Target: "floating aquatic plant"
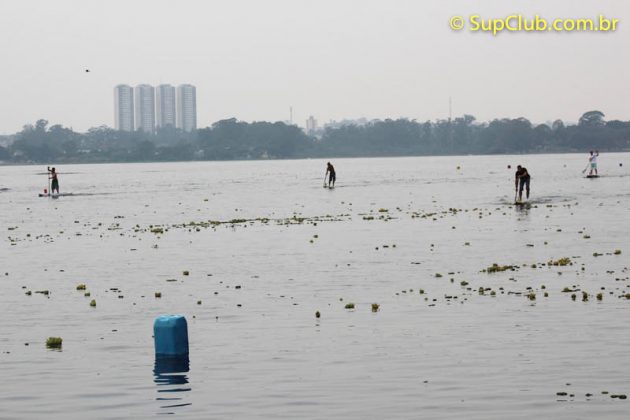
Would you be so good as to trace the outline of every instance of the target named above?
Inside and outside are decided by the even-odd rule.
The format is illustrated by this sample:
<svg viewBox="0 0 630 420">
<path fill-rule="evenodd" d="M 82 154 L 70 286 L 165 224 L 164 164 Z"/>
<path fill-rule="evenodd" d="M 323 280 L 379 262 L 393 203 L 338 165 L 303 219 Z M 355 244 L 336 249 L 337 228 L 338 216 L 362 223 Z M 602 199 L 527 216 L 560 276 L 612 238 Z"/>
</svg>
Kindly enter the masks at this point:
<svg viewBox="0 0 630 420">
<path fill-rule="evenodd" d="M 94 299 L 93 298 L 90 302 L 90 307 L 96 307 L 96 300 Z"/>
<path fill-rule="evenodd" d="M 355 308 L 355 304 L 353 303 L 348 303 L 345 305 L 345 309 L 353 309 Z"/>
<path fill-rule="evenodd" d="M 492 266 L 491 266 L 484 270 L 488 273 L 502 272 L 505 271 L 510 270 L 514 271 L 516 267 L 511 265 L 506 265 L 500 266 L 499 264 L 493 263 Z"/>
<path fill-rule="evenodd" d="M 316 311 L 315 316 L 315 317 L 319 319 L 321 316 L 320 311 Z"/>
<path fill-rule="evenodd" d="M 156 297 L 154 298 L 161 298 L 162 296 L 161 292 L 155 292 L 154 296 Z"/>
<path fill-rule="evenodd" d="M 184 270 L 182 274 L 185 276 L 189 276 L 190 272 L 188 270 Z"/>
<path fill-rule="evenodd" d="M 371 308 L 373 313 L 374 312 L 378 312 L 380 307 L 381 306 L 377 303 L 372 303 Z"/>
<path fill-rule="evenodd" d="M 622 253 L 621 250 L 618 249 L 614 251 L 613 254 L 616 255 L 620 255 Z"/>
<path fill-rule="evenodd" d="M 76 286 L 76 290 L 86 290 L 86 285 L 84 284 L 80 284 Z"/>
<path fill-rule="evenodd" d="M 567 257 L 565 257 L 554 261 L 555 260 L 551 260 L 547 263 L 550 267 L 551 265 L 556 266 L 566 266 L 571 264 L 571 259 Z"/>
<path fill-rule="evenodd" d="M 46 341 L 46 347 L 56 349 L 58 349 L 62 347 L 62 343 L 63 341 L 61 337 L 49 337 Z"/>
</svg>

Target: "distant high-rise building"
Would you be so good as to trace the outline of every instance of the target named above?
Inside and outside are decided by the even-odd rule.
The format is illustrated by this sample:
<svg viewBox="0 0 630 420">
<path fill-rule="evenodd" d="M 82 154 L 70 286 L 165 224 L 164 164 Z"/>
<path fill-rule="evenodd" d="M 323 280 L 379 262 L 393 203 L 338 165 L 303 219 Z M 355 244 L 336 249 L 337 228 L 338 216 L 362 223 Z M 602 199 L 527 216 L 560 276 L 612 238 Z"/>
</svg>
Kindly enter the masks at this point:
<svg viewBox="0 0 630 420">
<path fill-rule="evenodd" d="M 174 128 L 176 125 L 176 95 L 174 86 L 167 84 L 160 84 L 155 89 L 156 111 L 156 126 L 159 128 L 170 126 Z"/>
<path fill-rule="evenodd" d="M 317 130 L 317 120 L 311 115 L 306 121 L 306 133 L 309 134 L 310 134 Z"/>
<path fill-rule="evenodd" d="M 127 85 L 122 84 L 115 86 L 114 93 L 115 123 L 115 127 L 117 130 L 128 131 L 134 131 L 134 100 L 133 89 Z"/>
<path fill-rule="evenodd" d="M 196 90 L 195 86 L 188 84 L 182 84 L 177 87 L 177 127 L 186 132 L 190 132 L 196 130 L 197 126 L 196 109 Z"/>
<path fill-rule="evenodd" d="M 135 87 L 134 97 L 135 101 L 135 126 L 136 130 L 141 130 L 147 133 L 153 133 L 155 130 L 155 92 L 153 86 L 146 84 L 142 84 Z"/>
</svg>

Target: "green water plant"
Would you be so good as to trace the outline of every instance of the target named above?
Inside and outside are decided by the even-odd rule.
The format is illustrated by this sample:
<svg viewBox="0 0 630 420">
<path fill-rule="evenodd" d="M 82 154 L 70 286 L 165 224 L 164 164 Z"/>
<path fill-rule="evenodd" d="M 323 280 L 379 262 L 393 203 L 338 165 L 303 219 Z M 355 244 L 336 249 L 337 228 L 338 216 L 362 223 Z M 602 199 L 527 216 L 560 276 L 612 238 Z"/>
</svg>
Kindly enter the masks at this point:
<svg viewBox="0 0 630 420">
<path fill-rule="evenodd" d="M 355 309 L 355 304 L 353 303 L 348 303 L 345 305 L 345 309 Z"/>
<path fill-rule="evenodd" d="M 509 270 L 515 271 L 515 266 L 511 265 L 502 265 L 502 266 L 496 263 L 494 263 L 489 267 L 484 270 L 488 273 L 490 273 L 503 272 Z"/>
<path fill-rule="evenodd" d="M 92 299 L 89 304 L 91 308 L 92 307 L 96 307 L 96 300 L 94 299 Z"/>
<path fill-rule="evenodd" d="M 566 266 L 571 264 L 571 259 L 567 257 L 565 257 L 554 261 L 555 260 L 550 260 L 548 263 L 549 266 Z"/>
<path fill-rule="evenodd" d="M 371 308 L 372 312 L 378 312 L 380 307 L 381 306 L 377 303 L 372 303 Z"/>
<path fill-rule="evenodd" d="M 76 290 L 80 291 L 81 290 L 86 290 L 86 285 L 84 284 L 80 284 L 76 286 Z"/>
<path fill-rule="evenodd" d="M 46 347 L 49 348 L 55 349 L 59 349 L 62 347 L 62 343 L 63 341 L 61 337 L 49 337 L 46 341 Z"/>
</svg>

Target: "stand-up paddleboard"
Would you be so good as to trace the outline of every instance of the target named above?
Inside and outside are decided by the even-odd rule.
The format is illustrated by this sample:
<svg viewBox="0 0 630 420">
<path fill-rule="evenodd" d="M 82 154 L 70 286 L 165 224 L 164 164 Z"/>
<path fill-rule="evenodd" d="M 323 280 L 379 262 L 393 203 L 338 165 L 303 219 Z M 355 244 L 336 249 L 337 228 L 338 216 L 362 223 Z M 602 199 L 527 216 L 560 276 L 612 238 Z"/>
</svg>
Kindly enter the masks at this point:
<svg viewBox="0 0 630 420">
<path fill-rule="evenodd" d="M 38 197 L 46 197 L 55 198 L 75 195 L 72 193 L 52 193 L 54 194 L 46 193 L 40 193 L 39 192 Z"/>
<path fill-rule="evenodd" d="M 586 175 L 586 178 L 599 178 L 599 175 Z"/>
<path fill-rule="evenodd" d="M 514 202 L 514 205 L 517 206 L 524 206 L 530 204 L 526 201 L 518 201 L 518 200 Z"/>
</svg>

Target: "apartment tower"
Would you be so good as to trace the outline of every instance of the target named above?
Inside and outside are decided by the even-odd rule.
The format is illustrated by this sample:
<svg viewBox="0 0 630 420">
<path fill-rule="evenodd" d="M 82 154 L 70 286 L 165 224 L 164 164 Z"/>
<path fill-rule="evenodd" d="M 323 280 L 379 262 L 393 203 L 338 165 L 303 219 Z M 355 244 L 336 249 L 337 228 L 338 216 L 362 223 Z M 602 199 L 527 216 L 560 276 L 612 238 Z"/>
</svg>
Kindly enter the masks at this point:
<svg viewBox="0 0 630 420">
<path fill-rule="evenodd" d="M 155 89 L 156 111 L 156 125 L 158 129 L 170 126 L 175 129 L 176 125 L 176 94 L 175 87 L 168 84 L 160 84 Z"/>
<path fill-rule="evenodd" d="M 196 106 L 196 90 L 195 86 L 188 84 L 182 84 L 177 87 L 177 127 L 186 132 L 191 132 L 197 129 Z"/>
<path fill-rule="evenodd" d="M 134 96 L 132 86 L 122 84 L 115 86 L 114 91 L 115 125 L 116 130 L 127 131 L 129 132 L 134 131 Z"/>
<path fill-rule="evenodd" d="M 135 87 L 134 95 L 135 103 L 135 126 L 136 130 L 140 130 L 146 133 L 155 133 L 155 92 L 153 86 L 146 84 L 142 84 Z"/>
</svg>

